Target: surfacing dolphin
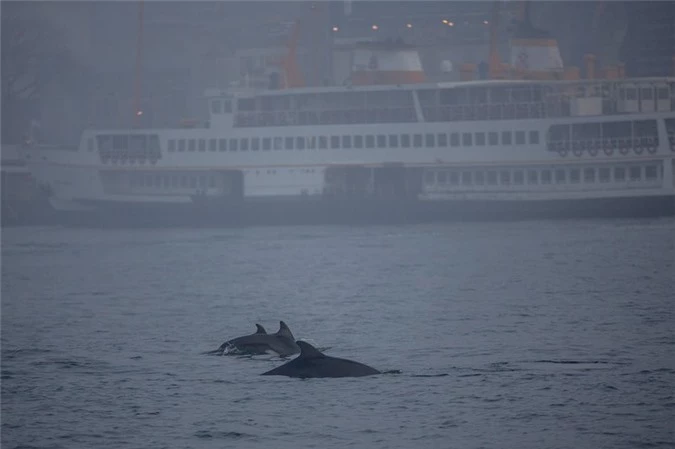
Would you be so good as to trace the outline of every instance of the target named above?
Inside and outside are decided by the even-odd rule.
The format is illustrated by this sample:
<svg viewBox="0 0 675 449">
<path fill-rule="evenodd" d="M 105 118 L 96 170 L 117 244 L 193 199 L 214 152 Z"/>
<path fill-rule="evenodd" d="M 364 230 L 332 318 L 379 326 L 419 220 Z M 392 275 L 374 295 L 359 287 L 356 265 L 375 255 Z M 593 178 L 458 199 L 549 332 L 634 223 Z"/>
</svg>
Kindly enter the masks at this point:
<svg viewBox="0 0 675 449">
<path fill-rule="evenodd" d="M 299 378 L 326 378 L 349 377 L 362 377 L 377 374 L 381 374 L 381 372 L 371 367 L 355 361 L 327 356 L 322 353 L 310 344 L 303 341 L 297 341 L 297 344 L 300 348 L 301 352 L 299 356 L 285 364 L 262 374 L 263 375 L 278 375 Z"/>
<path fill-rule="evenodd" d="M 283 358 L 300 352 L 300 349 L 296 343 L 292 333 L 284 321 L 280 321 L 280 329 L 274 334 L 268 334 L 264 332 L 260 332 L 261 326 L 259 328 L 259 332 L 246 336 L 239 337 L 225 342 L 217 351 L 210 351 L 214 354 L 235 354 L 258 355 L 270 352 L 274 352 Z"/>
<path fill-rule="evenodd" d="M 256 332 L 252 334 L 245 336 L 238 337 L 227 341 L 222 344 L 218 349 L 210 351 L 205 352 L 204 354 L 217 355 L 223 355 L 226 349 L 230 347 L 234 346 L 235 342 L 247 339 L 254 336 L 259 335 L 266 335 L 267 333 L 266 329 L 260 324 L 256 323 Z"/>
</svg>

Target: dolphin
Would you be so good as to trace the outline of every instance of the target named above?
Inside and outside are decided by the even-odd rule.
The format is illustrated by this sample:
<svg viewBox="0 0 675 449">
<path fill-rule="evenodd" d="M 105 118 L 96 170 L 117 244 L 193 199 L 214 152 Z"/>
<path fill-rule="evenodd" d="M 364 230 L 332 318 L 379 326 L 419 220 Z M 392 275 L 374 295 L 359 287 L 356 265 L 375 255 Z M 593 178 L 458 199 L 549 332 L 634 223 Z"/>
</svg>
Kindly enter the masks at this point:
<svg viewBox="0 0 675 449">
<path fill-rule="evenodd" d="M 350 377 L 362 377 L 377 374 L 381 374 L 381 372 L 371 367 L 355 361 L 327 356 L 308 343 L 303 341 L 297 341 L 297 344 L 300 348 L 301 352 L 299 356 L 283 365 L 262 374 L 263 375 L 278 375 L 299 378 L 327 378 Z"/>
<path fill-rule="evenodd" d="M 229 350 L 235 350 L 231 353 L 238 354 L 258 355 L 264 354 L 270 351 L 275 352 L 280 356 L 284 357 L 295 354 L 300 352 L 300 349 L 296 343 L 292 333 L 284 321 L 280 321 L 280 329 L 274 334 L 267 334 L 262 326 L 256 325 L 259 331 L 253 334 L 236 338 L 225 342 L 216 350 L 208 353 L 223 355 Z"/>
</svg>

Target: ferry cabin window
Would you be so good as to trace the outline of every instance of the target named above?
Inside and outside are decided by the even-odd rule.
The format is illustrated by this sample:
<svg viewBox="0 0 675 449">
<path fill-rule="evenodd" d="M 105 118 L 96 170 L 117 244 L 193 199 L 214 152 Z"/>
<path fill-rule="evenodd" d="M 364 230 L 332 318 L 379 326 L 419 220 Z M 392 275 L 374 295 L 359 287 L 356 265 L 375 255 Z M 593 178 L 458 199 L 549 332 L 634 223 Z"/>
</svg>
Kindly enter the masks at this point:
<svg viewBox="0 0 675 449">
<path fill-rule="evenodd" d="M 625 180 L 625 168 L 621 167 L 616 167 L 614 170 L 614 180 L 618 182 L 626 181 Z"/>
<path fill-rule="evenodd" d="M 541 184 L 551 184 L 552 175 L 551 174 L 551 170 L 547 169 L 545 169 L 541 171 L 540 180 L 541 180 Z"/>
<path fill-rule="evenodd" d="M 217 139 L 210 139 L 209 142 L 209 151 L 213 152 L 217 151 Z"/>
<path fill-rule="evenodd" d="M 435 147 L 435 135 L 433 134 L 426 134 L 425 139 L 425 145 L 427 148 L 434 147 Z"/>
<path fill-rule="evenodd" d="M 533 185 L 539 184 L 538 183 L 538 172 L 535 170 L 528 170 L 528 184 Z"/>
<path fill-rule="evenodd" d="M 499 144 L 498 132 L 489 132 L 488 135 L 488 142 L 490 146 L 495 146 Z"/>
<path fill-rule="evenodd" d="M 529 134 L 529 143 L 532 144 L 539 144 L 539 132 L 537 131 L 530 131 Z"/>
<path fill-rule="evenodd" d="M 445 185 L 447 182 L 447 172 L 442 171 L 437 173 L 437 183 L 443 185 Z"/>
<path fill-rule="evenodd" d="M 184 152 L 186 149 L 186 140 L 184 139 L 179 139 L 178 142 L 178 151 L 180 152 Z"/>
<path fill-rule="evenodd" d="M 286 137 L 284 141 L 286 151 L 287 150 L 293 150 L 294 148 L 294 141 L 293 137 Z"/>
<path fill-rule="evenodd" d="M 603 183 L 606 183 L 610 181 L 611 177 L 610 169 L 606 167 L 604 167 L 597 170 L 599 171 L 598 176 L 599 181 Z"/>
<path fill-rule="evenodd" d="M 404 148 L 410 148 L 410 135 L 408 134 L 403 134 L 399 137 L 401 137 L 401 147 Z"/>
<path fill-rule="evenodd" d="M 188 151 L 192 152 L 196 151 L 196 140 L 194 139 L 189 139 L 188 142 Z"/>
<path fill-rule="evenodd" d="M 377 144 L 378 148 L 386 148 L 387 144 L 387 139 L 385 135 L 378 135 L 377 138 Z"/>
<path fill-rule="evenodd" d="M 587 183 L 594 183 L 595 181 L 595 169 L 593 168 L 585 168 L 584 171 L 584 182 Z"/>
<path fill-rule="evenodd" d="M 451 171 L 449 175 L 449 181 L 450 185 L 455 186 L 459 185 L 459 174 L 455 171 Z"/>
<path fill-rule="evenodd" d="M 232 108 L 231 101 L 229 100 L 225 100 L 224 103 L 224 110 L 226 113 L 230 113 L 232 112 Z"/>
<path fill-rule="evenodd" d="M 642 88 L 641 91 L 641 99 L 644 100 L 652 100 L 653 98 L 653 89 L 651 88 Z"/>
<path fill-rule="evenodd" d="M 336 149 L 340 148 L 340 137 L 338 136 L 331 136 L 330 143 L 331 141 L 331 148 Z"/>
<path fill-rule="evenodd" d="M 227 151 L 227 139 L 223 138 L 219 139 L 219 151 L 223 152 L 226 151 Z"/>
<path fill-rule="evenodd" d="M 500 172 L 500 181 L 502 185 L 510 185 L 511 183 L 511 174 L 509 171 L 505 170 Z"/>
<path fill-rule="evenodd" d="M 426 172 L 425 175 L 425 184 L 429 185 L 433 185 L 435 180 L 435 173 L 433 172 Z"/>
<path fill-rule="evenodd" d="M 641 178 L 641 171 L 642 171 L 640 166 L 633 166 L 635 167 L 630 167 L 630 180 L 633 181 L 639 181 Z"/>
<path fill-rule="evenodd" d="M 272 139 L 268 137 L 262 139 L 262 149 L 266 151 L 267 151 L 271 150 L 272 140 Z"/>
<path fill-rule="evenodd" d="M 211 101 L 212 113 L 215 114 L 219 114 L 222 112 L 221 101 L 219 100 L 213 100 Z"/>
<path fill-rule="evenodd" d="M 448 143 L 447 134 L 443 133 L 439 133 L 437 136 L 437 142 L 439 147 L 447 147 L 448 145 Z"/>
<path fill-rule="evenodd" d="M 192 188 L 196 188 L 197 184 L 197 181 L 195 176 L 191 176 L 190 179 L 190 187 Z"/>
<path fill-rule="evenodd" d="M 88 138 L 87 141 L 87 145 L 88 151 L 93 151 L 94 149 L 94 139 L 92 138 Z"/>
<path fill-rule="evenodd" d="M 645 167 L 645 178 L 648 180 L 654 180 L 658 179 L 658 171 L 656 166 L 651 165 Z"/>
<path fill-rule="evenodd" d="M 274 147 L 273 145 L 274 150 L 283 150 L 283 138 L 281 137 L 274 137 L 273 143 Z"/>
<path fill-rule="evenodd" d="M 171 180 L 171 187 L 176 188 L 178 188 L 179 184 L 179 180 L 177 175 L 172 175 Z"/>
<path fill-rule="evenodd" d="M 485 135 L 486 134 L 481 132 L 475 134 L 475 142 L 476 146 L 485 146 L 486 140 Z"/>
<path fill-rule="evenodd" d="M 524 183 L 524 174 L 522 170 L 515 170 L 513 176 L 513 180 L 515 185 L 523 185 Z"/>
<path fill-rule="evenodd" d="M 260 148 L 260 138 L 259 138 L 256 137 L 251 139 L 251 150 L 254 151 L 258 151 Z"/>
<path fill-rule="evenodd" d="M 560 184 L 565 183 L 566 177 L 566 173 L 564 169 L 556 169 L 555 172 L 555 180 L 556 184 Z"/>
<path fill-rule="evenodd" d="M 525 132 L 523 131 L 516 131 L 515 134 L 515 142 L 517 145 L 521 145 L 525 144 Z"/>
<path fill-rule="evenodd" d="M 342 148 L 349 149 L 353 148 L 352 147 L 352 139 L 350 135 L 343 135 L 342 138 Z"/>
<path fill-rule="evenodd" d="M 354 148 L 361 149 L 363 148 L 363 136 L 361 135 L 355 135 L 353 141 L 354 139 Z"/>
<path fill-rule="evenodd" d="M 159 139 L 158 135 L 150 135 L 149 137 L 149 141 L 148 146 L 150 150 L 156 150 L 159 152 L 160 147 L 159 143 Z M 140 136 L 143 138 L 144 140 L 144 136 Z"/>
<path fill-rule="evenodd" d="M 202 152 L 206 151 L 206 140 L 204 139 L 199 139 L 199 143 L 198 148 L 200 152 Z"/>
<path fill-rule="evenodd" d="M 460 145 L 459 133 L 451 133 L 450 138 L 450 145 L 454 147 L 456 147 Z"/>
<path fill-rule="evenodd" d="M 240 141 L 240 151 L 248 151 L 248 145 L 249 141 L 248 138 L 241 138 Z"/>
<path fill-rule="evenodd" d="M 476 185 L 484 185 L 484 172 L 482 171 L 476 171 L 474 175 L 474 180 Z"/>
<path fill-rule="evenodd" d="M 170 152 L 174 152 L 176 149 L 176 140 L 174 139 L 170 139 L 168 142 L 168 151 Z"/>
<path fill-rule="evenodd" d="M 414 134 L 413 137 L 413 147 L 418 148 L 422 147 L 422 135 L 420 134 Z"/>
<path fill-rule="evenodd" d="M 463 146 L 471 146 L 472 144 L 472 134 L 470 133 L 463 133 L 462 138 L 462 142 Z"/>
<path fill-rule="evenodd" d="M 487 181 L 488 185 L 497 185 L 497 172 L 493 171 L 488 171 L 487 176 Z"/>
<path fill-rule="evenodd" d="M 209 179 L 209 188 L 215 188 L 216 186 L 216 180 L 214 175 L 210 175 L 208 179 Z"/>
<path fill-rule="evenodd" d="M 466 171 L 462 172 L 462 185 L 472 185 L 473 183 L 472 177 L 472 173 L 469 171 Z"/>
<path fill-rule="evenodd" d="M 327 147 L 328 140 L 326 136 L 319 136 L 319 149 L 326 149 Z"/>
<path fill-rule="evenodd" d="M 576 168 L 572 168 L 569 173 L 570 177 L 570 183 L 576 184 L 580 182 L 580 169 Z"/>
<path fill-rule="evenodd" d="M 297 137 L 296 140 L 296 149 L 300 150 L 304 150 L 306 141 L 305 142 L 305 137 Z"/>
<path fill-rule="evenodd" d="M 201 175 L 200 177 L 199 175 L 199 187 L 202 188 L 206 188 L 207 184 L 206 176 L 205 175 Z"/>
<path fill-rule="evenodd" d="M 375 146 L 375 137 L 372 135 L 367 135 L 365 140 L 366 148 L 374 148 Z"/>
<path fill-rule="evenodd" d="M 183 188 L 187 188 L 188 186 L 188 179 L 186 175 L 182 175 L 184 176 L 181 176 L 181 187 Z"/>
<path fill-rule="evenodd" d="M 389 137 L 389 147 L 392 148 L 398 148 L 399 144 L 398 146 L 399 142 L 398 135 L 394 134 L 390 134 Z"/>
<path fill-rule="evenodd" d="M 229 141 L 229 151 L 233 152 L 238 150 L 238 140 L 235 138 L 230 138 Z"/>
<path fill-rule="evenodd" d="M 502 143 L 504 145 L 511 145 L 512 143 L 512 135 L 510 131 L 503 131 L 501 135 Z"/>
</svg>

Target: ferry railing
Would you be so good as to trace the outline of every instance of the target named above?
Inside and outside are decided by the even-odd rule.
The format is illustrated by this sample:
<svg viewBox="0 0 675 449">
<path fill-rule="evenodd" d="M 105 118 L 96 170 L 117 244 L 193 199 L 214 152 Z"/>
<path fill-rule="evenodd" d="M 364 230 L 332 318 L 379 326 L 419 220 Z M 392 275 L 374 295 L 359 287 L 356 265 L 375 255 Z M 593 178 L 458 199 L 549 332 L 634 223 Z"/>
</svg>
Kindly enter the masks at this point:
<svg viewBox="0 0 675 449">
<path fill-rule="evenodd" d="M 346 124 L 407 123 L 417 122 L 414 107 L 408 107 L 372 108 L 365 108 L 359 109 L 347 108 L 328 110 L 286 111 L 262 112 L 239 112 L 235 118 L 235 125 L 239 127 L 290 126 L 323 125 Z"/>
</svg>

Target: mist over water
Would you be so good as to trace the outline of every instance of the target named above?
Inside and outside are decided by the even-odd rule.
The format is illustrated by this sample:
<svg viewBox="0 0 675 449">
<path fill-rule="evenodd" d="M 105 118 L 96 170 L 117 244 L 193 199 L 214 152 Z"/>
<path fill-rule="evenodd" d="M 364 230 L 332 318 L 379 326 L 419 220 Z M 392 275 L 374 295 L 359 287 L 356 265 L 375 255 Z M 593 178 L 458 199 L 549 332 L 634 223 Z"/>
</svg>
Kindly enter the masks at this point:
<svg viewBox="0 0 675 449">
<path fill-rule="evenodd" d="M 2 231 L 2 447 L 68 448 L 355 447 L 384 448 L 436 447 L 487 448 L 600 448 L 673 447 L 675 443 L 675 304 L 675 219 L 652 220 L 576 221 L 359 227 L 290 227 L 213 230 L 94 230 L 50 228 L 15 228 Z M 254 332 L 256 321 L 275 333 L 281 319 L 287 322 L 296 337 L 327 348 L 327 354 L 402 373 L 352 379 L 292 379 L 258 375 L 285 362 L 270 356 L 249 358 L 202 356 L 230 338 Z"/>
</svg>

